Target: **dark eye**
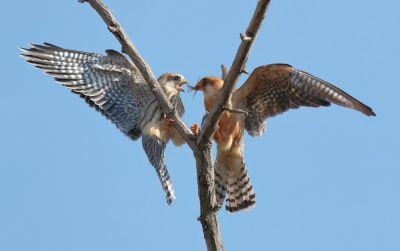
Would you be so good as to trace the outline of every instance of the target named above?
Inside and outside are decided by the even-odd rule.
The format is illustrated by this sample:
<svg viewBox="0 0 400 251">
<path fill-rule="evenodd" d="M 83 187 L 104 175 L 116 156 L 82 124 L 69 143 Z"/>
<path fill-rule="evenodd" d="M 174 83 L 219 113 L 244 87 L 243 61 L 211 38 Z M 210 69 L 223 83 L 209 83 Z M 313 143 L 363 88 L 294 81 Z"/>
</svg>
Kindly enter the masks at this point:
<svg viewBox="0 0 400 251">
<path fill-rule="evenodd" d="M 175 79 L 173 80 L 179 80 L 181 78 L 177 76 L 173 78 Z"/>
</svg>

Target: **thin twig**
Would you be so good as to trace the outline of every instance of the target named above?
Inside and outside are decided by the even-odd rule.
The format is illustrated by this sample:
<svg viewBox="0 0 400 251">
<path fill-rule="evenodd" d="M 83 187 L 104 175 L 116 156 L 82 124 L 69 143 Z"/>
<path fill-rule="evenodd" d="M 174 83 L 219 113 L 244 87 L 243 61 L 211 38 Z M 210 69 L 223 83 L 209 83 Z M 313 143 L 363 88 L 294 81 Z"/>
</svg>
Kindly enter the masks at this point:
<svg viewBox="0 0 400 251">
<path fill-rule="evenodd" d="M 253 41 L 254 39 L 254 37 L 247 36 L 246 34 L 241 33 L 240 36 L 241 40 L 245 42 Z"/>
<path fill-rule="evenodd" d="M 221 66 L 222 74 L 222 75 L 221 79 L 225 81 L 226 78 L 229 73 L 229 68 L 227 68 L 223 63 Z M 232 92 L 235 92 L 237 90 L 236 83 L 233 88 Z M 204 116 L 203 118 L 202 125 L 204 124 L 205 120 Z"/>
<path fill-rule="evenodd" d="M 227 76 L 229 72 L 229 68 L 228 68 L 223 64 L 221 64 L 222 75 L 221 79 L 224 80 L 225 80 L 225 79 Z"/>
<path fill-rule="evenodd" d="M 221 107 L 222 109 L 231 113 L 242 113 L 246 115 L 249 114 L 245 111 L 240 109 L 236 109 L 230 108 L 226 106 Z"/>
</svg>

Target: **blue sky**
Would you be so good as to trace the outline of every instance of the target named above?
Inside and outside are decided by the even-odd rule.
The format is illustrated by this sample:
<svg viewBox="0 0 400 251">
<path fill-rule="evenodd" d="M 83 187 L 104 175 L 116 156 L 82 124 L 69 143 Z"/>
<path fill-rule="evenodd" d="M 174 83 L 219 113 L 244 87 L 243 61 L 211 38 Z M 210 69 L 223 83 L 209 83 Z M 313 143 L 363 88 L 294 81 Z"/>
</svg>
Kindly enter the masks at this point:
<svg viewBox="0 0 400 251">
<path fill-rule="evenodd" d="M 367 117 L 356 111 L 336 106 L 325 108 L 302 108 L 268 120 L 267 131 L 262 138 L 245 137 L 245 158 L 250 178 L 257 196 L 257 204 L 253 210 L 233 215 L 223 210 L 218 213 L 225 250 L 400 250 L 400 159 L 399 134 L 400 122 L 397 101 L 400 91 L 398 74 L 400 49 L 399 14 L 400 2 L 396 0 L 366 3 L 360 0 L 346 1 L 273 1 L 255 43 L 246 68 L 250 71 L 261 65 L 273 63 L 287 63 L 312 74 L 341 88 L 373 109 L 378 117 Z M 121 46 L 89 4 L 80 4 L 76 1 L 23 0 L 3 2 L 1 45 L 2 49 L 0 115 L 0 250 L 22 250 L 206 250 L 200 223 L 196 219 L 199 215 L 195 162 L 188 146 L 166 148 L 166 161 L 177 196 L 173 206 L 168 207 L 157 177 L 142 149 L 141 143 L 128 140 L 109 122 L 74 95 L 19 57 L 18 46 L 27 47 L 27 43 L 49 42 L 65 48 L 100 53 L 107 49 L 120 50 Z M 230 66 L 240 43 L 239 33 L 246 31 L 257 1 L 177 1 L 105 1 L 157 77 L 166 72 L 179 72 L 193 85 L 199 77 L 210 75 L 220 76 L 220 63 Z M 187 110 L 183 118 L 188 125 L 200 122 L 204 111 L 202 94 L 198 94 L 193 101 L 191 94 L 182 95 Z M 241 85 L 248 77 L 244 75 L 238 80 Z"/>
</svg>

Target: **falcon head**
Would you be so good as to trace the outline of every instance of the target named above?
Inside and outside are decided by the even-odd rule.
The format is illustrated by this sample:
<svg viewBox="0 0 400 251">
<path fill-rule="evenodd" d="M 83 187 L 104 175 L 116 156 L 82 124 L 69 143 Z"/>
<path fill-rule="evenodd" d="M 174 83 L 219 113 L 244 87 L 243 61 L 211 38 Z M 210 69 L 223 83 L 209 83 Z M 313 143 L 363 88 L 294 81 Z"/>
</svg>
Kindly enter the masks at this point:
<svg viewBox="0 0 400 251">
<path fill-rule="evenodd" d="M 203 91 L 204 96 L 210 96 L 219 95 L 219 93 L 224 83 L 225 82 L 221 79 L 217 77 L 213 76 L 209 76 L 203 78 L 198 82 L 194 88 L 195 91 L 196 89 L 196 93 L 199 90 Z"/>
<path fill-rule="evenodd" d="M 183 84 L 188 84 L 188 83 L 184 78 L 182 75 L 175 73 L 166 73 L 162 75 L 158 78 L 159 85 L 160 84 L 161 85 L 165 92 L 168 98 L 170 98 L 181 91 L 185 91 L 181 88 Z"/>
</svg>

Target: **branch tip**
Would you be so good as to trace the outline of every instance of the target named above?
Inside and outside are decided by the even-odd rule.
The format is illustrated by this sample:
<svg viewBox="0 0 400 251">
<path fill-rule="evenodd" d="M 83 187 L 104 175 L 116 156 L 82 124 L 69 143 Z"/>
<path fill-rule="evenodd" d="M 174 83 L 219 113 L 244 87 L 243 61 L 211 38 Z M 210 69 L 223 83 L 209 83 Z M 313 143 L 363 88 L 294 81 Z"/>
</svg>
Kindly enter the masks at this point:
<svg viewBox="0 0 400 251">
<path fill-rule="evenodd" d="M 240 33 L 240 37 L 242 41 L 246 42 L 250 42 L 253 41 L 253 37 L 247 35 L 243 33 Z"/>
<path fill-rule="evenodd" d="M 248 76 L 249 72 L 245 69 L 242 69 L 241 73 L 247 74 Z"/>
<path fill-rule="evenodd" d="M 225 81 L 226 78 L 229 72 L 229 68 L 223 64 L 221 64 L 222 75 L 221 79 Z"/>
<path fill-rule="evenodd" d="M 108 28 L 110 32 L 114 33 L 118 32 L 119 28 L 120 27 L 114 27 L 110 25 L 109 24 Z"/>
<path fill-rule="evenodd" d="M 220 206 L 218 203 L 211 207 L 211 210 L 215 211 L 213 212 L 218 212 L 222 207 L 222 203 Z"/>
</svg>

